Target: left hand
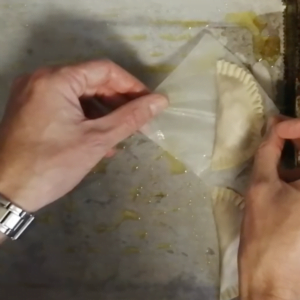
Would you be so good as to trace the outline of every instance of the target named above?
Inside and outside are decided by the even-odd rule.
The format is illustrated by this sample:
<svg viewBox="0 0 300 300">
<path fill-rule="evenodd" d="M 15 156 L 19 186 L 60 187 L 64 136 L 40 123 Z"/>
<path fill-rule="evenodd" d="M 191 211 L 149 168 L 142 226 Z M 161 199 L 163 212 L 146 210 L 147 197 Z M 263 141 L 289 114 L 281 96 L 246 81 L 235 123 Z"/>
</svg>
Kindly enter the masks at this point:
<svg viewBox="0 0 300 300">
<path fill-rule="evenodd" d="M 74 188 L 95 165 L 116 145 L 139 129 L 167 106 L 168 102 L 164 96 L 149 93 L 147 89 L 142 83 L 113 62 L 104 60 L 89 62 L 77 65 L 58 68 L 48 68 L 39 70 L 31 75 L 19 78 L 13 86 L 11 96 L 0 129 L 0 192 L 11 201 L 29 212 L 35 211 L 61 197 Z M 116 106 L 121 106 L 110 114 L 98 119 L 87 119 L 84 114 L 78 98 L 98 96 Z M 137 99 L 130 101 L 125 101 L 134 97 Z"/>
</svg>

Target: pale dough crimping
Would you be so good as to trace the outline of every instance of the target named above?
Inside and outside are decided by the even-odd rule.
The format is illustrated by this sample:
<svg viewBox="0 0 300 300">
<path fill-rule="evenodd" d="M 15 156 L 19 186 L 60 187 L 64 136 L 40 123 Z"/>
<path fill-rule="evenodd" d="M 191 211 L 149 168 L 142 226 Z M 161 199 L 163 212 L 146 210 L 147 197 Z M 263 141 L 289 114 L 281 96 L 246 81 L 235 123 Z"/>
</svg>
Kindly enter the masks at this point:
<svg viewBox="0 0 300 300">
<path fill-rule="evenodd" d="M 213 170 L 222 170 L 236 167 L 253 157 L 262 139 L 262 132 L 265 121 L 264 113 L 263 98 L 260 92 L 259 87 L 252 75 L 244 69 L 234 64 L 222 60 L 217 62 L 217 81 L 219 96 L 219 101 L 217 111 L 217 122 L 215 142 L 211 166 Z"/>
</svg>

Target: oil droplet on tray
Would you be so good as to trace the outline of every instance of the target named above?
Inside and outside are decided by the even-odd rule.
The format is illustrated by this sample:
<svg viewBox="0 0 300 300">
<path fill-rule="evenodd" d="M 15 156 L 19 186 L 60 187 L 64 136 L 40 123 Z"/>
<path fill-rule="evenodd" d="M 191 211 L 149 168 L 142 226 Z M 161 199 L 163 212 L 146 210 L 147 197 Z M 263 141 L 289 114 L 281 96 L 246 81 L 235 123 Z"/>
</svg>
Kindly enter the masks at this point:
<svg viewBox="0 0 300 300">
<path fill-rule="evenodd" d="M 139 35 L 132 35 L 128 36 L 124 35 L 112 35 L 107 38 L 109 40 L 113 40 L 111 41 L 115 40 L 116 41 L 123 40 L 140 41 L 145 40 L 147 39 L 147 35 L 141 34 L 137 34 Z"/>
<path fill-rule="evenodd" d="M 165 151 L 162 155 L 157 158 L 158 159 L 165 158 L 167 159 L 170 166 L 170 170 L 173 175 L 178 175 L 182 174 L 187 173 L 187 170 L 184 164 L 169 153 Z"/>
<path fill-rule="evenodd" d="M 153 196 L 156 198 L 156 203 L 161 203 L 162 199 L 168 196 L 169 195 L 161 192 Z"/>
<path fill-rule="evenodd" d="M 131 189 L 130 193 L 132 198 L 132 201 L 136 201 L 141 195 L 143 188 L 144 187 L 141 186 Z"/>
<path fill-rule="evenodd" d="M 207 26 L 209 23 L 210 22 L 199 20 L 157 20 L 153 23 L 157 25 L 162 25 L 179 26 L 185 28 L 195 28 Z"/>
<path fill-rule="evenodd" d="M 155 51 L 151 53 L 150 56 L 155 57 L 159 57 L 164 55 L 164 53 L 162 52 Z"/>
<path fill-rule="evenodd" d="M 87 253 L 100 253 L 101 251 L 101 249 L 99 248 L 93 247 L 89 247 L 86 249 Z"/>
<path fill-rule="evenodd" d="M 95 227 L 96 232 L 100 234 L 108 232 L 112 232 L 116 230 L 120 227 L 123 222 L 128 221 L 137 221 L 141 220 L 141 218 L 137 212 L 132 210 L 124 210 L 122 211 L 122 215 L 121 220 L 110 226 L 103 225 L 99 225 Z"/>
<path fill-rule="evenodd" d="M 106 160 L 102 160 L 92 169 L 91 173 L 96 174 L 106 174 L 108 162 Z"/>
<path fill-rule="evenodd" d="M 141 252 L 139 248 L 135 247 L 127 247 L 123 249 L 123 254 L 128 254 L 126 255 L 133 254 L 140 254 Z"/>
<path fill-rule="evenodd" d="M 161 39 L 169 41 L 175 41 L 173 42 L 180 41 L 184 41 L 188 40 L 192 38 L 192 35 L 190 34 L 173 35 L 171 34 L 161 34 L 160 37 Z"/>
<path fill-rule="evenodd" d="M 258 60 L 262 59 L 265 60 L 272 66 L 275 64 L 278 59 L 280 55 L 281 47 L 281 42 L 279 36 L 267 36 L 269 37 L 260 36 L 262 37 L 254 38 L 255 46 L 255 51 L 256 59 Z"/>
<path fill-rule="evenodd" d="M 177 208 L 173 209 L 173 212 L 178 212 L 182 209 L 180 208 Z"/>
<path fill-rule="evenodd" d="M 101 225 L 97 225 L 95 228 L 96 232 L 100 234 L 107 232 L 111 232 L 115 230 L 119 227 L 119 224 L 116 224 L 111 226 Z"/>
<path fill-rule="evenodd" d="M 168 64 L 157 64 L 159 65 L 145 66 L 145 71 L 151 73 L 171 73 L 176 67 L 176 65 Z"/>
<path fill-rule="evenodd" d="M 167 224 L 163 222 L 159 222 L 158 225 L 164 227 L 168 227 L 168 225 Z"/>
<path fill-rule="evenodd" d="M 148 234 L 146 231 L 141 231 L 143 232 L 138 232 L 137 235 L 141 240 L 145 240 L 147 238 Z"/>
<path fill-rule="evenodd" d="M 143 34 L 138 34 L 140 35 L 136 35 L 128 36 L 127 39 L 134 41 L 138 41 L 145 40 L 147 39 L 147 35 Z"/>
<path fill-rule="evenodd" d="M 169 195 L 161 192 L 157 194 L 154 196 L 157 198 L 163 198 L 168 196 Z"/>
<path fill-rule="evenodd" d="M 137 166 L 133 166 L 132 168 L 132 172 L 134 172 L 138 170 L 139 168 L 139 166 L 135 165 Z"/>
<path fill-rule="evenodd" d="M 122 213 L 122 218 L 123 216 L 122 222 L 126 220 L 132 220 L 137 221 L 141 219 L 139 215 L 136 211 L 130 210 L 123 210 Z"/>
<path fill-rule="evenodd" d="M 254 12 L 245 12 L 241 13 L 232 13 L 227 15 L 225 19 L 226 21 L 240 26 L 248 29 L 252 33 L 253 37 L 253 49 L 255 57 L 258 61 L 262 60 L 266 60 L 271 66 L 275 64 L 279 57 L 280 57 L 281 43 L 279 36 L 273 35 L 263 34 L 263 32 L 267 27 L 267 22 L 261 18 L 257 16 Z"/>
<path fill-rule="evenodd" d="M 243 12 L 239 13 L 231 13 L 226 15 L 225 20 L 226 21 L 240 26 L 248 29 L 252 34 L 256 36 L 261 34 L 262 31 L 266 28 L 267 24 L 265 21 L 260 18 L 253 12 Z"/>
<path fill-rule="evenodd" d="M 122 142 L 120 143 L 116 146 L 117 149 L 122 150 L 126 149 L 127 146 L 126 143 Z"/>
<path fill-rule="evenodd" d="M 157 249 L 164 250 L 171 250 L 172 246 L 171 244 L 167 244 L 164 243 L 157 245 Z"/>
<path fill-rule="evenodd" d="M 75 212 L 77 208 L 77 206 L 75 202 L 73 201 L 68 201 L 64 203 L 65 211 L 69 212 L 70 213 Z"/>
</svg>

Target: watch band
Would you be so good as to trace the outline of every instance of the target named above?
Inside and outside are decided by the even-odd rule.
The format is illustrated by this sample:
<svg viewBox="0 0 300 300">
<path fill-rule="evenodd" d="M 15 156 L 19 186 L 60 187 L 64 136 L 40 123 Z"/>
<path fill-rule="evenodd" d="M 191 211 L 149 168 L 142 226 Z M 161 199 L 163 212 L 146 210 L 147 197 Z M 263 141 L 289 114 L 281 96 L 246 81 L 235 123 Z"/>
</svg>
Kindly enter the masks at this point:
<svg viewBox="0 0 300 300">
<path fill-rule="evenodd" d="M 34 220 L 34 216 L 28 213 L 4 198 L 1 194 L 0 197 L 0 232 L 1 232 L 9 237 L 13 240 L 17 240 L 25 230 L 32 222 Z"/>
</svg>

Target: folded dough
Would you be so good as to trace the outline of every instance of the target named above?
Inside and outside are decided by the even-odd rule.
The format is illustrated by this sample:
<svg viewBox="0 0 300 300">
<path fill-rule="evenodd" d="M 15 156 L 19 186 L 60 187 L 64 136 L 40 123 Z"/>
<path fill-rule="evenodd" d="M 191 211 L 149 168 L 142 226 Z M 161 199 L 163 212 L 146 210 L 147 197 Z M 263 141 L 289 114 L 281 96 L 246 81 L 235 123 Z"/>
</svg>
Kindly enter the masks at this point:
<svg viewBox="0 0 300 300">
<path fill-rule="evenodd" d="M 240 236 L 240 232 L 243 212 L 244 204 L 244 198 L 232 190 L 224 188 L 214 188 L 212 192 L 212 203 L 214 216 L 218 235 L 220 254 L 220 262 L 221 260 L 220 269 L 221 277 L 220 296 L 220 300 L 231 300 L 239 296 L 238 281 L 238 252 Z"/>
<path fill-rule="evenodd" d="M 219 101 L 217 111 L 217 124 L 215 142 L 211 166 L 213 170 L 222 170 L 237 167 L 252 157 L 255 153 L 261 141 L 263 128 L 265 119 L 264 114 L 263 99 L 256 81 L 250 73 L 244 69 L 234 64 L 222 60 L 217 62 L 217 80 L 219 95 Z"/>
</svg>

